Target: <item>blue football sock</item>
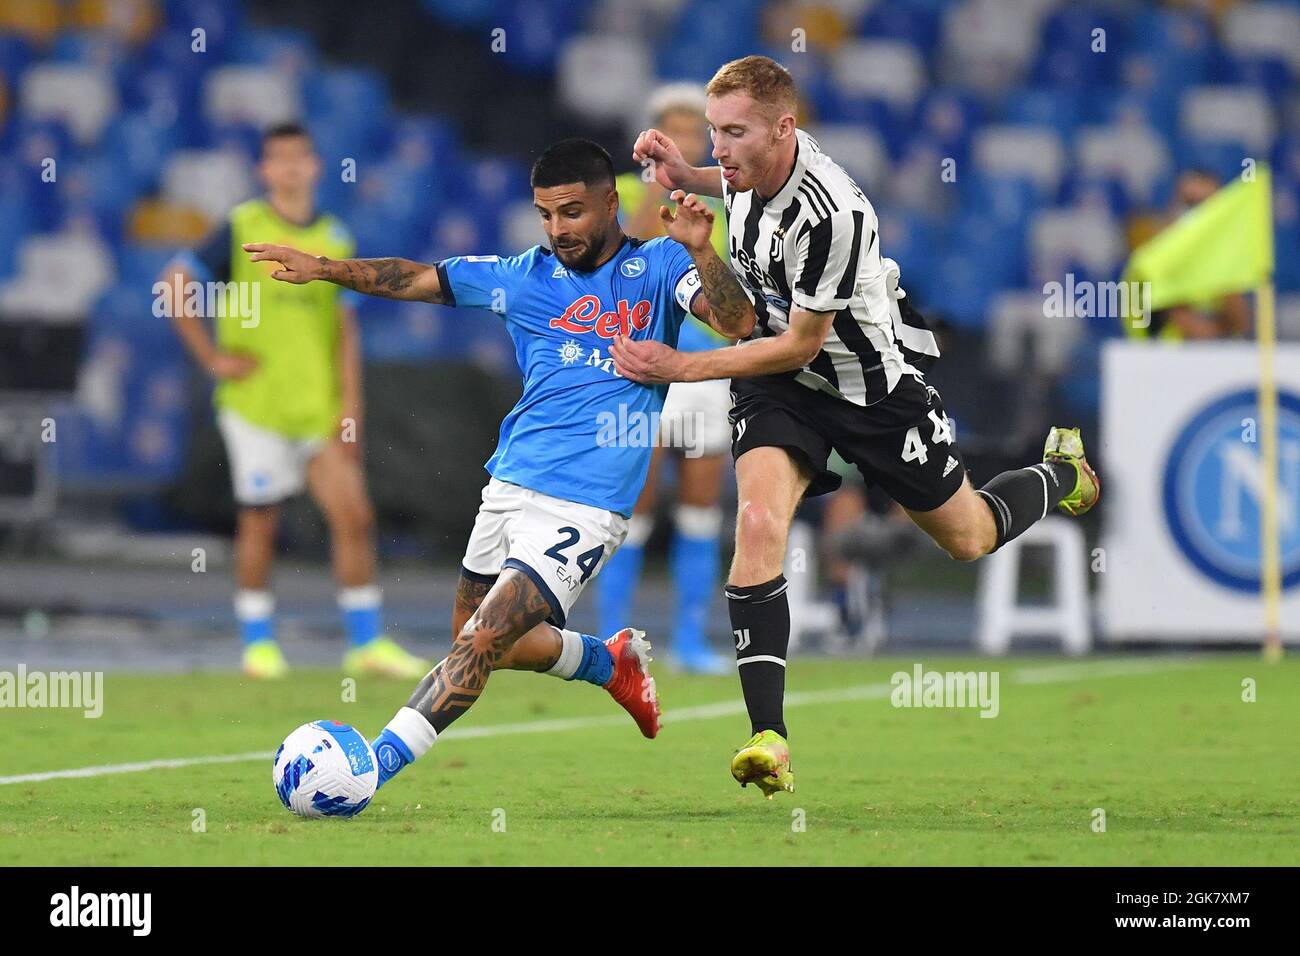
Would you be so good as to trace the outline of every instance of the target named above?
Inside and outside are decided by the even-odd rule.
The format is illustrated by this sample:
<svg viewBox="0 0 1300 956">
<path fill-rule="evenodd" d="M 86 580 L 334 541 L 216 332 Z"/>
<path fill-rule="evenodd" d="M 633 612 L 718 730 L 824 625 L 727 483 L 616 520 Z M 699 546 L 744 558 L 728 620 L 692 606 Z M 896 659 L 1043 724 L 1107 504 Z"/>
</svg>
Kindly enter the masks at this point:
<svg viewBox="0 0 1300 956">
<path fill-rule="evenodd" d="M 675 531 L 670 550 L 670 563 L 677 604 L 672 646 L 674 653 L 681 655 L 701 654 L 708 651 L 707 630 L 710 601 L 720 588 L 720 549 L 718 529 L 704 528 L 705 534 L 689 533 L 681 527 L 681 519 Z"/>
<path fill-rule="evenodd" d="M 378 770 L 378 785 L 380 788 L 414 759 L 412 752 L 396 733 L 386 727 L 372 743 L 377 758 Z"/>
<path fill-rule="evenodd" d="M 611 653 L 602 641 L 590 635 L 581 634 L 582 657 L 575 670 L 568 680 L 582 680 L 601 686 L 607 684 L 613 674 L 614 661 Z"/>
<path fill-rule="evenodd" d="M 413 708 L 403 706 L 372 743 L 378 766 L 378 786 L 382 786 L 409 764 L 429 750 L 436 741 L 437 733 L 425 717 Z"/>
<path fill-rule="evenodd" d="M 241 590 L 235 595 L 235 611 L 239 626 L 241 639 L 244 647 L 256 642 L 274 639 L 274 601 L 269 591 Z"/>
<path fill-rule="evenodd" d="M 370 643 L 380 635 L 382 628 L 382 594 L 380 588 L 374 584 L 364 586 L 341 588 L 338 594 L 338 603 L 342 612 L 346 636 L 350 647 L 360 647 Z"/>
</svg>

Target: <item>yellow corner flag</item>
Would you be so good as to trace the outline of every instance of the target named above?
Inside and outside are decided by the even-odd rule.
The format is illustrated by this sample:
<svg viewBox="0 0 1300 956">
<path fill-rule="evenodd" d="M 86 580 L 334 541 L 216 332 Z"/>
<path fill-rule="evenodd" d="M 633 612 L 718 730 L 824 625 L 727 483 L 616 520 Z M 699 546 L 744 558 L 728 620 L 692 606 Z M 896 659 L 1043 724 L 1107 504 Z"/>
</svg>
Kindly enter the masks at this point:
<svg viewBox="0 0 1300 956">
<path fill-rule="evenodd" d="M 1274 264 L 1270 171 L 1261 163 L 1251 179 L 1238 178 L 1191 209 L 1132 253 L 1122 278 L 1127 282 L 1149 283 L 1149 298 L 1140 296 L 1141 304 L 1151 310 L 1207 301 L 1230 293 L 1254 290 L 1271 276 Z M 1130 328 L 1143 335 L 1146 324 L 1134 325 L 1130 316 Z"/>
<path fill-rule="evenodd" d="M 1261 559 L 1261 590 L 1264 608 L 1264 651 L 1274 661 L 1283 654 L 1280 632 L 1281 582 L 1278 494 L 1278 451 L 1277 386 L 1274 367 L 1275 325 L 1272 275 L 1274 264 L 1271 176 L 1267 166 L 1260 164 L 1251 178 L 1242 177 L 1222 188 L 1135 250 L 1125 269 L 1124 281 L 1142 283 L 1139 294 L 1129 296 L 1130 308 L 1126 323 L 1131 336 L 1146 337 L 1151 310 L 1204 302 L 1235 292 L 1255 291 L 1256 337 L 1260 358 L 1260 376 L 1258 389 L 1260 452 L 1263 474 L 1260 521 Z"/>
</svg>

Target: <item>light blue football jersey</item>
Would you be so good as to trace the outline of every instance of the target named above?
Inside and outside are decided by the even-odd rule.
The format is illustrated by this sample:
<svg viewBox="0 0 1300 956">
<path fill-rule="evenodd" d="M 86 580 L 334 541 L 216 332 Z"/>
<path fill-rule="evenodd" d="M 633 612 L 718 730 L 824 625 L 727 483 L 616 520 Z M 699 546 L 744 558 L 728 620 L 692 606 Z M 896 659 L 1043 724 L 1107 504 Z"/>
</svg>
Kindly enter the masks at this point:
<svg viewBox="0 0 1300 956">
<path fill-rule="evenodd" d="M 620 332 L 634 339 L 658 340 L 674 348 L 692 299 L 700 290 L 699 276 L 686 249 L 672 239 L 658 238 L 643 242 L 627 238 L 612 258 L 591 273 L 572 272 L 551 251 L 538 245 L 516 257 L 470 256 L 449 258 L 436 264 L 441 285 L 451 305 L 489 308 L 504 318 L 524 380 L 523 395 L 502 424 L 497 448 L 485 467 L 493 477 L 555 497 L 629 516 L 645 482 L 667 386 L 644 386 L 618 375 L 608 348 Z"/>
</svg>

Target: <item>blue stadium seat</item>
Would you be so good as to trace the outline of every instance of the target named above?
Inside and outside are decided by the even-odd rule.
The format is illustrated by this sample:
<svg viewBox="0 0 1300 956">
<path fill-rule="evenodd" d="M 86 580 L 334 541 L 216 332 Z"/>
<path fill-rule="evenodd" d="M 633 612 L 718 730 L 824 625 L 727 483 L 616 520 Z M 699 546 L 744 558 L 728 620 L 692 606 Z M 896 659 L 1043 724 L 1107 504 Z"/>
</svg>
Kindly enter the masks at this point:
<svg viewBox="0 0 1300 956">
<path fill-rule="evenodd" d="M 230 62 L 261 65 L 289 71 L 298 76 L 315 69 L 317 63 L 317 57 L 311 37 L 303 31 L 291 28 L 258 28 L 245 28 L 235 37 L 230 50 Z"/>
<path fill-rule="evenodd" d="M 467 27 L 487 23 L 493 16 L 497 9 L 497 4 L 492 0 L 422 0 L 423 7 L 433 16 L 460 27 Z"/>
<path fill-rule="evenodd" d="M 928 55 L 934 51 L 938 43 L 940 28 L 939 3 L 925 4 L 892 2 L 880 4 L 871 9 L 859 26 L 858 32 L 864 37 L 906 40 Z"/>
<path fill-rule="evenodd" d="M 511 0 L 502 12 L 499 5 L 494 17 L 501 19 L 499 24 L 505 31 L 506 45 L 502 57 L 507 64 L 519 70 L 537 73 L 554 67 L 556 55 L 566 38 L 574 34 L 580 26 L 579 5 L 563 0 Z"/>
<path fill-rule="evenodd" d="M 1003 108 L 1003 114 L 1005 122 L 1032 125 L 1044 125 L 1054 127 L 1066 142 L 1070 141 L 1078 127 L 1085 119 L 1085 101 L 1092 98 L 1090 94 L 1086 96 L 1078 89 L 1039 88 L 1014 91 L 1006 98 Z"/>
</svg>

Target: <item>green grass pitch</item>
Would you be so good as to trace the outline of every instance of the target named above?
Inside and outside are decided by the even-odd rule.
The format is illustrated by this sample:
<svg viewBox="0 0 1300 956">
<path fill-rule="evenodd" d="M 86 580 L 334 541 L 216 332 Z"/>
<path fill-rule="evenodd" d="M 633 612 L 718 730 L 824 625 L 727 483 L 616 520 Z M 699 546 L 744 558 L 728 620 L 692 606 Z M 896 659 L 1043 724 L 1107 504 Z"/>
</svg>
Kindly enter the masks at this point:
<svg viewBox="0 0 1300 956">
<path fill-rule="evenodd" d="M 972 709 L 895 709 L 889 699 L 891 673 L 912 668 L 914 659 L 795 660 L 790 668 L 788 721 L 798 790 L 766 802 L 755 788 L 740 790 L 727 773 L 730 754 L 748 735 L 736 679 L 659 675 L 667 722 L 658 740 L 646 742 L 602 690 L 530 674 L 494 675 L 485 697 L 432 752 L 382 791 L 363 814 L 351 820 L 299 820 L 281 807 L 272 789 L 270 754 L 293 727 L 314 718 L 345 719 L 372 737 L 408 695 L 405 682 L 362 680 L 354 702 L 342 702 L 341 674 L 309 670 L 277 685 L 252 685 L 233 675 L 105 676 L 103 717 L 88 720 L 77 711 L 20 709 L 0 711 L 0 777 L 171 758 L 266 754 L 227 762 L 70 778 L 0 783 L 0 857 L 10 864 L 350 865 L 530 864 L 769 865 L 801 864 L 1270 865 L 1300 861 L 1296 744 L 1300 718 L 1300 661 L 1266 664 L 1255 653 L 1193 658 L 923 660 L 927 670 L 998 670 L 1001 713 L 988 720 Z M 1246 678 L 1255 680 L 1256 702 L 1242 701 Z M 1105 813 L 1105 832 L 1095 832 L 1096 809 Z"/>
</svg>

